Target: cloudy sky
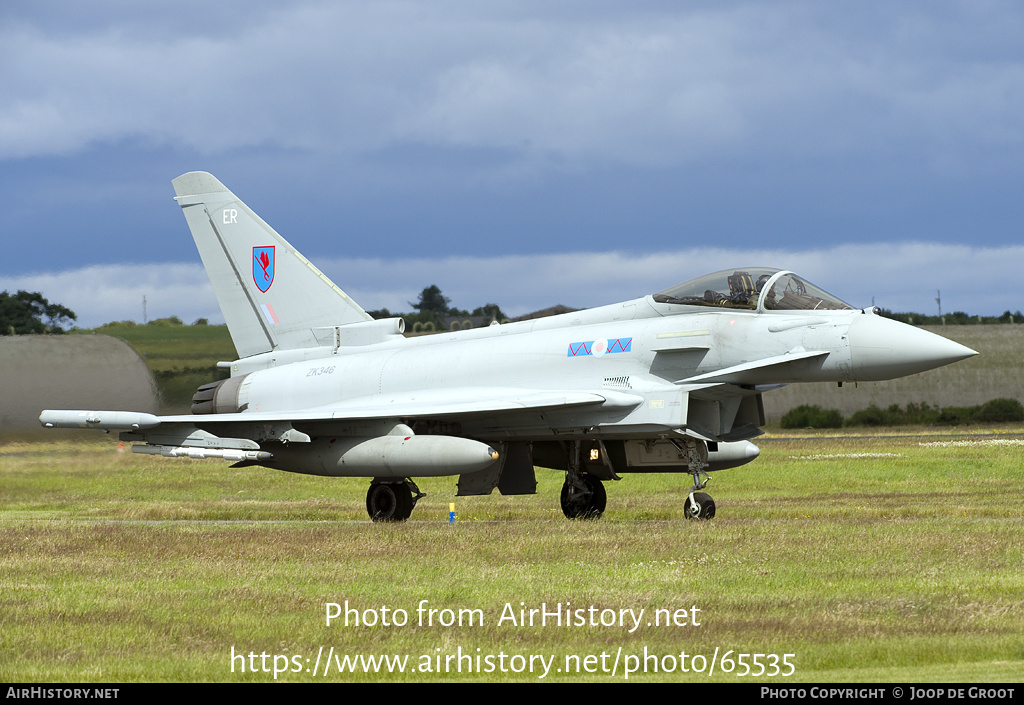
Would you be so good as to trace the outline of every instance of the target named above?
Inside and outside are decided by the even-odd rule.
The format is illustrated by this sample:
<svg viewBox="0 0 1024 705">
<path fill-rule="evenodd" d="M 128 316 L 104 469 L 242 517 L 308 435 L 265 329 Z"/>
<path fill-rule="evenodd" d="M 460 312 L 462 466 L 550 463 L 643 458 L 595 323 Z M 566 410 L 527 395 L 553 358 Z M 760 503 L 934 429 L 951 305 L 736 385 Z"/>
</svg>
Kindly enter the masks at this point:
<svg viewBox="0 0 1024 705">
<path fill-rule="evenodd" d="M 387 2 L 51 2 L 3 1 L 0 13 L 0 288 L 36 290 L 78 312 L 82 326 L 142 317 L 144 295 L 149 316 L 221 319 L 169 181 L 192 169 L 212 172 L 367 309 L 406 310 L 422 288 L 435 283 L 462 309 L 494 301 L 514 315 L 558 303 L 585 308 L 654 292 L 709 271 L 748 264 L 794 269 L 854 305 L 933 313 L 940 289 L 943 310 L 995 315 L 1024 308 L 1024 197 L 1024 5 L 1015 1 L 777 2 Z"/>
</svg>

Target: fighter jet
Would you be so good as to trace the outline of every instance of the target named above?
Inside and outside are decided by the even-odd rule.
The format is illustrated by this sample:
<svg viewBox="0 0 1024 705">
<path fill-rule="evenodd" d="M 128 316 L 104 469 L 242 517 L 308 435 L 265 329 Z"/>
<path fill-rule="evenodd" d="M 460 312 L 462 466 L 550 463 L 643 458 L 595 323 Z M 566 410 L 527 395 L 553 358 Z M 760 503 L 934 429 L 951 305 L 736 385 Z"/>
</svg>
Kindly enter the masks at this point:
<svg viewBox="0 0 1024 705">
<path fill-rule="evenodd" d="M 189 414 L 164 416 L 120 411 L 42 411 L 42 426 L 116 430 L 135 452 L 175 457 L 216 458 L 298 473 L 370 478 L 365 507 L 373 521 L 405 521 L 422 495 L 413 479 L 458 475 L 457 495 L 536 493 L 535 465 L 567 473 L 559 498 L 566 518 L 598 518 L 607 506 L 605 483 L 635 472 L 684 473 L 694 480 L 681 512 L 693 520 L 713 518 L 717 507 L 705 490 L 710 473 L 754 461 L 760 450 L 751 442 L 766 424 L 762 394 L 791 383 L 885 380 L 921 372 L 976 355 L 975 351 L 936 335 L 881 317 L 873 308 L 855 309 L 791 271 L 744 266 L 707 275 L 631 301 L 539 319 L 429 336 L 405 337 L 402 318 L 375 320 L 211 174 L 192 171 L 172 182 L 240 358 L 220 364 L 231 376 L 198 388 Z"/>
</svg>

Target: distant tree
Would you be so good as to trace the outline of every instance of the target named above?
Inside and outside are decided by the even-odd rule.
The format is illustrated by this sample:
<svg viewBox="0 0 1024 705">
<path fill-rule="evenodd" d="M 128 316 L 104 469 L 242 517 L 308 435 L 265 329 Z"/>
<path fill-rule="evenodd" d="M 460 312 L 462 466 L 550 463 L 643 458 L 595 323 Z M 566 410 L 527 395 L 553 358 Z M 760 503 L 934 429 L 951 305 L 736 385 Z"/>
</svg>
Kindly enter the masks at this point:
<svg viewBox="0 0 1024 705">
<path fill-rule="evenodd" d="M 485 316 L 489 317 L 493 320 L 500 322 L 508 318 L 502 311 L 499 305 L 494 303 L 488 303 L 483 306 L 474 309 L 471 315 L 474 316 Z"/>
<path fill-rule="evenodd" d="M 448 329 L 448 323 L 442 324 L 446 319 L 455 318 L 463 319 L 471 317 L 484 316 L 501 322 L 509 319 L 497 304 L 489 303 L 470 311 L 450 306 L 451 300 L 441 292 L 440 288 L 435 284 L 426 287 L 422 290 L 416 303 L 408 303 L 415 311 L 411 313 L 393 313 L 385 309 L 366 312 L 375 319 L 396 316 L 400 316 L 405 320 L 406 330 L 414 333 L 431 332 Z"/>
<path fill-rule="evenodd" d="M 27 334 L 64 333 L 64 327 L 77 319 L 76 313 L 57 303 L 52 304 L 38 292 L 29 292 L 20 290 L 12 296 L 8 291 L 0 292 L 0 334 L 6 335 Z"/>
<path fill-rule="evenodd" d="M 418 303 L 411 303 L 409 304 L 421 314 L 433 314 L 439 316 L 447 315 L 449 310 L 450 298 L 443 295 L 437 285 L 430 285 L 421 292 Z"/>
<path fill-rule="evenodd" d="M 178 316 L 170 316 L 170 317 L 155 319 L 150 321 L 145 325 L 155 327 L 180 327 L 184 325 L 183 321 Z"/>
<path fill-rule="evenodd" d="M 386 308 L 382 308 L 382 309 L 366 311 L 366 313 L 376 320 L 386 319 L 392 317 L 392 313 Z"/>
</svg>

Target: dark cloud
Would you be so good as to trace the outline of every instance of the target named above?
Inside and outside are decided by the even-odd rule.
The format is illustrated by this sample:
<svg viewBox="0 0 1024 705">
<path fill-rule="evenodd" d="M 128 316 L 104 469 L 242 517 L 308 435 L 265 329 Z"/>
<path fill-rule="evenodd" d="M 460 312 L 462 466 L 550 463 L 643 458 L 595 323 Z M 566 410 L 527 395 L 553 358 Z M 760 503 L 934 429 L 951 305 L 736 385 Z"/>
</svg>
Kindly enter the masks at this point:
<svg viewBox="0 0 1024 705">
<path fill-rule="evenodd" d="M 194 168 L 211 171 L 311 257 L 420 257 L 622 251 L 638 255 L 686 247 L 814 249 L 864 241 L 908 240 L 998 246 L 1018 241 L 1024 101 L 1023 11 L 1017 3 L 922 2 L 837 5 L 814 2 L 637 3 L 315 2 L 287 3 L 3 3 L 0 11 L 0 195 L 7 249 L 0 273 L 64 269 L 120 261 L 181 262 L 191 245 L 171 196 L 169 179 Z"/>
</svg>

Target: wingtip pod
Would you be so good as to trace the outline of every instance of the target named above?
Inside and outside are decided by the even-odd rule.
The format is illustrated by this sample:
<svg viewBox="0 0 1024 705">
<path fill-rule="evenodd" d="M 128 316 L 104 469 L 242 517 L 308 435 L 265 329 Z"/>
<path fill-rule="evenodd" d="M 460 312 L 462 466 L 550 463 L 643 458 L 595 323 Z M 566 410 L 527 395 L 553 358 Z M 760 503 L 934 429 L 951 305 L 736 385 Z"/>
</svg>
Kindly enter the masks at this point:
<svg viewBox="0 0 1024 705">
<path fill-rule="evenodd" d="M 157 416 L 148 413 L 116 411 L 60 410 L 44 410 L 40 415 L 39 420 L 42 426 L 48 428 L 87 428 L 103 430 L 136 430 L 152 428 L 158 426 L 161 422 Z"/>
</svg>

